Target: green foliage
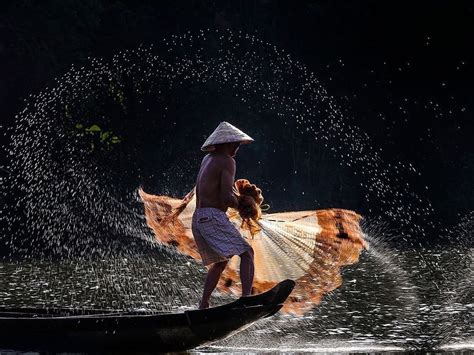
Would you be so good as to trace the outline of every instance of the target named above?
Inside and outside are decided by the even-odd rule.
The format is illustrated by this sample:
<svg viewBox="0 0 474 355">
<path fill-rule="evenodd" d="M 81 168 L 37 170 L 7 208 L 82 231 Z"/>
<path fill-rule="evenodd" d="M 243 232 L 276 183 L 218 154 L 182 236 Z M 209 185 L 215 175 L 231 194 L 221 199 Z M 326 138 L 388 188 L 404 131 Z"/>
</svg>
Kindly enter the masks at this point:
<svg viewBox="0 0 474 355">
<path fill-rule="evenodd" d="M 92 125 L 88 128 L 87 128 L 84 130 L 88 133 L 90 133 L 94 134 L 96 132 L 101 132 L 101 128 L 98 125 L 94 124 L 95 125 Z"/>
<path fill-rule="evenodd" d="M 122 138 L 115 134 L 110 130 L 103 130 L 98 124 L 93 124 L 88 127 L 81 123 L 77 123 L 75 126 L 76 130 L 79 136 L 83 137 L 84 136 L 90 137 L 90 147 L 92 152 L 96 149 L 109 150 L 113 148 L 113 146 L 122 142 Z"/>
</svg>

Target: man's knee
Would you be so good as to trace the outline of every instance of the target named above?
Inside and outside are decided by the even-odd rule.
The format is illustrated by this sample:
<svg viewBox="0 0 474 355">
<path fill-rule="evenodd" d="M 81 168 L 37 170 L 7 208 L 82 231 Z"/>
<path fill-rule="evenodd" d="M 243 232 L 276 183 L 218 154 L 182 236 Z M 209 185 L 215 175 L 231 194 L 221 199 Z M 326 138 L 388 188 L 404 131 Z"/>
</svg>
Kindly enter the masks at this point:
<svg viewBox="0 0 474 355">
<path fill-rule="evenodd" d="M 252 247 L 250 245 L 249 249 L 239 256 L 241 256 L 241 258 L 249 258 L 253 260 L 254 256 L 254 251 Z"/>
<path fill-rule="evenodd" d="M 218 262 L 213 264 L 212 267 L 215 269 L 222 270 L 220 271 L 224 270 L 228 262 L 227 259 L 226 261 Z"/>
</svg>

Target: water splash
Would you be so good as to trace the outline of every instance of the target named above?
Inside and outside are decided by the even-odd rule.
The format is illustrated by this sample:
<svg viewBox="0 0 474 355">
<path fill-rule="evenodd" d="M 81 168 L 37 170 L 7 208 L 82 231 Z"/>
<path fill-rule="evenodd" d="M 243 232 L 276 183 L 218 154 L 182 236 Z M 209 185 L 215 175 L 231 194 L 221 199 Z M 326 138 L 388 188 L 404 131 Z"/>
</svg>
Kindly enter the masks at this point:
<svg viewBox="0 0 474 355">
<path fill-rule="evenodd" d="M 410 250 L 405 257 L 383 246 L 388 233 L 373 230 L 366 232 L 375 246 L 358 268 L 347 271 L 350 281 L 311 316 L 298 320 L 298 326 L 304 325 L 307 339 L 319 332 L 328 337 L 342 335 L 362 340 L 375 338 L 362 324 L 369 317 L 378 320 L 379 342 L 388 341 L 400 345 L 427 321 L 414 320 L 415 306 L 428 307 L 422 314 L 429 319 L 431 309 L 415 287 L 427 273 L 419 270 L 443 271 L 448 261 L 436 264 L 425 257 L 425 250 L 413 251 L 410 236 L 434 233 L 438 227 L 431 219 L 433 208 L 424 196 L 415 193 L 404 176 L 419 174 L 411 164 L 402 162 L 384 163 L 381 149 L 373 148 L 370 137 L 343 115 L 335 100 L 330 96 L 312 72 L 281 49 L 245 33 L 203 31 L 170 37 L 157 47 L 144 47 L 119 53 L 110 60 L 93 58 L 83 67 L 74 66 L 50 88 L 29 97 L 23 110 L 17 115 L 17 125 L 6 132 L 12 143 L 6 148 L 11 162 L 2 169 L 0 197 L 5 206 L 0 210 L 1 238 L 13 254 L 25 257 L 52 255 L 70 260 L 76 267 L 92 256 L 103 260 L 130 260 L 142 280 L 120 278 L 125 266 L 117 261 L 108 268 L 87 267 L 85 273 L 107 289 L 116 291 L 117 307 L 138 307 L 145 302 L 171 310 L 174 304 L 185 305 L 193 302 L 184 298 L 172 301 L 141 300 L 141 283 L 151 280 L 165 261 L 152 258 L 142 264 L 143 255 L 154 250 L 165 259 L 175 261 L 180 257 L 149 242 L 152 238 L 133 194 L 140 178 L 147 173 L 140 161 L 153 166 L 151 146 L 167 147 L 158 152 L 169 160 L 155 177 L 162 193 L 173 195 L 190 186 L 177 187 L 174 181 L 190 185 L 199 162 L 198 153 L 176 137 L 208 133 L 209 127 L 186 126 L 184 119 L 169 112 L 184 113 L 176 109 L 184 98 L 195 97 L 195 102 L 207 104 L 212 112 L 216 105 L 208 101 L 216 92 L 243 117 L 241 123 L 250 125 L 257 115 L 287 128 L 287 132 L 306 137 L 311 143 L 328 151 L 359 178 L 367 205 L 376 201 L 382 209 L 368 212 L 369 217 L 378 218 L 398 228 L 393 237 L 404 241 Z M 185 295 L 199 283 L 194 281 L 200 269 L 190 265 L 190 271 L 183 271 L 182 284 L 145 286 L 161 299 L 173 294 Z M 458 277 L 459 285 L 451 284 L 453 292 L 470 295 L 472 288 L 472 248 L 470 272 Z M 48 290 L 47 285 L 60 278 L 52 265 L 46 267 L 48 279 L 31 280 L 32 290 Z M 37 296 L 38 302 L 76 305 L 84 300 L 63 294 L 48 298 Z M 396 297 L 375 296 L 380 290 L 363 290 L 364 281 L 367 285 L 392 286 Z M 142 141 L 126 141 L 129 132 L 142 132 Z M 106 305 L 109 299 L 97 296 L 85 304 Z M 456 304 L 458 295 L 446 300 L 445 315 Z M 461 242 L 460 250 L 466 251 L 472 238 L 455 238 Z M 270 327 L 272 332 L 280 333 L 287 319 Z M 57 284 L 64 290 L 73 289 L 75 293 L 82 285 Z M 472 231 L 472 218 L 468 218 L 465 231 Z M 261 137 L 269 141 L 277 139 L 262 132 Z M 280 138 L 284 142 L 293 139 L 290 134 Z M 414 256 L 417 265 L 411 264 L 407 255 Z M 323 320 L 315 328 L 314 319 Z M 111 277 L 101 276 L 109 269 Z M 183 105 L 187 111 L 192 111 L 192 106 Z M 36 276 L 36 269 L 27 272 Z M 406 300 L 406 307 L 397 307 Z M 12 289 L 19 287 L 13 280 Z M 70 278 L 80 278 L 76 272 Z M 344 311 L 335 315 L 330 311 Z"/>
<path fill-rule="evenodd" d="M 139 258 L 128 259 L 124 258 L 111 258 L 89 261 L 73 259 L 64 260 L 60 263 L 45 260 L 28 263 L 14 262 L 0 264 L 0 275 L 2 279 L 2 288 L 0 292 L 0 302 L 2 306 L 47 308 L 52 307 L 114 309 L 141 309 L 155 312 L 159 311 L 178 312 L 184 307 L 197 306 L 200 295 L 200 282 L 203 278 L 203 272 L 190 263 L 177 263 L 173 260 L 168 260 L 161 255 L 154 255 L 143 255 Z"/>
<path fill-rule="evenodd" d="M 99 243 L 98 234 L 122 234 L 140 236 L 146 234 L 129 206 L 120 205 L 116 200 L 127 203 L 128 194 L 114 194 L 110 186 L 115 186 L 125 176 L 141 173 L 129 166 L 119 171 L 121 155 L 135 154 L 137 142 L 120 144 L 104 152 L 97 152 L 109 143 L 102 134 L 118 131 L 125 135 L 127 129 L 142 129 L 144 123 L 131 125 L 130 118 L 137 119 L 137 114 L 149 114 L 151 108 L 163 115 L 156 124 L 165 128 L 170 97 L 179 97 L 190 88 L 200 87 L 228 93 L 248 111 L 274 118 L 272 123 L 283 125 L 313 139 L 314 143 L 329 150 L 343 164 L 354 169 L 354 173 L 360 175 L 367 203 L 376 200 L 382 207 L 379 212 L 384 218 L 397 224 L 405 237 L 415 233 L 423 233 L 430 222 L 431 204 L 411 190 L 409 185 L 398 173 L 416 173 L 415 168 L 402 162 L 385 164 L 379 151 L 373 149 L 369 137 L 357 127 L 348 123 L 340 109 L 314 75 L 303 65 L 278 48 L 255 37 L 242 33 L 202 31 L 196 35 L 186 34 L 171 37 L 158 47 L 144 47 L 119 53 L 109 61 L 94 58 L 85 66 L 78 68 L 73 66 L 65 75 L 57 80 L 55 86 L 29 98 L 25 108 L 17 117 L 17 126 L 11 130 L 10 163 L 11 177 L 6 184 L 22 195 L 15 203 L 24 212 L 29 238 L 33 244 L 44 246 L 44 240 L 57 255 L 67 255 L 73 251 L 101 253 L 90 249 L 92 237 L 102 251 L 108 250 L 107 243 Z M 9 236 L 20 252 L 31 253 L 31 248 L 22 241 L 24 237 Z M 173 134 L 190 134 L 178 119 L 171 124 Z M 86 132 L 77 128 L 95 123 L 100 132 L 91 128 Z M 17 222 L 17 216 L 1 214 L 12 223 Z M 98 141 L 91 138 L 90 131 L 100 134 Z M 425 224 L 416 223 L 414 217 L 424 219 Z M 100 129 L 103 125 L 115 128 L 111 130 Z"/>
</svg>

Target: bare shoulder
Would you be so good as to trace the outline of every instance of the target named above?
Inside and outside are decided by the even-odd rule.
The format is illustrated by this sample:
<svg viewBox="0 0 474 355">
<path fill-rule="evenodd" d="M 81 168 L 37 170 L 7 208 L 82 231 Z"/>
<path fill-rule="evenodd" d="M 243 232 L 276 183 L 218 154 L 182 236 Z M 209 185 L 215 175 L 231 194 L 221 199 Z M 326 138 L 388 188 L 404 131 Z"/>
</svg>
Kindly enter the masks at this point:
<svg viewBox="0 0 474 355">
<path fill-rule="evenodd" d="M 206 154 L 203 158 L 201 162 L 201 164 L 203 164 L 211 158 L 210 154 Z"/>
<path fill-rule="evenodd" d="M 227 155 L 222 155 L 220 158 L 220 164 L 221 164 L 223 169 L 226 169 L 231 171 L 235 170 L 236 164 L 234 158 Z"/>
<path fill-rule="evenodd" d="M 208 158 L 212 164 L 219 167 L 223 169 L 234 169 L 236 164 L 234 158 L 224 154 L 216 154 L 214 155 L 209 155 L 204 158 L 208 157 Z"/>
</svg>

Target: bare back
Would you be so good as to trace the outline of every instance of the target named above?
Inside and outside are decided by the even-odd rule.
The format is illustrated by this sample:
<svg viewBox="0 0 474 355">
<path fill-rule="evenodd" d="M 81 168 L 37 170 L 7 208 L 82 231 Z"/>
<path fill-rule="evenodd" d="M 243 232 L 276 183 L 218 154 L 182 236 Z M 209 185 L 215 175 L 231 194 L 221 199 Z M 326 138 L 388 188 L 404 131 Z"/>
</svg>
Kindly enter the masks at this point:
<svg viewBox="0 0 474 355">
<path fill-rule="evenodd" d="M 196 182 L 196 208 L 212 207 L 217 208 L 225 212 L 228 207 L 237 207 L 237 200 L 232 189 L 235 176 L 235 161 L 230 155 L 214 152 L 207 155 L 203 158 Z"/>
</svg>

